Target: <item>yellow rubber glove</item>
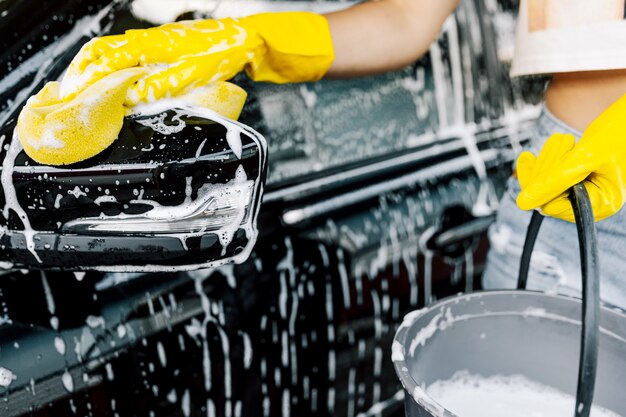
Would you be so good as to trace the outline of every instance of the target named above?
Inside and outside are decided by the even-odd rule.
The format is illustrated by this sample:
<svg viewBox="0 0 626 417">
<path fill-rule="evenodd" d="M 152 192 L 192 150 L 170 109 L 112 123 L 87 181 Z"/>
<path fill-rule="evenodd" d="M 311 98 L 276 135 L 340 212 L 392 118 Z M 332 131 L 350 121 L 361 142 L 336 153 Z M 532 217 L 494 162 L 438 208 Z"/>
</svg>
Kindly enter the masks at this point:
<svg viewBox="0 0 626 417">
<path fill-rule="evenodd" d="M 131 106 L 139 103 L 190 92 L 196 87 L 220 80 L 228 80 L 244 69 L 254 81 L 268 81 L 278 83 L 310 81 L 318 80 L 324 75 L 334 59 L 333 46 L 327 21 L 323 16 L 301 12 L 260 14 L 238 19 L 201 20 L 177 22 L 145 30 L 129 30 L 125 34 L 97 38 L 86 44 L 72 62 L 62 82 L 61 93 L 64 98 L 69 98 L 108 74 L 121 69 L 140 66 L 148 69 L 152 72 L 129 89 L 125 105 Z"/>
<path fill-rule="evenodd" d="M 87 43 L 73 60 L 61 83 L 50 83 L 38 94 L 30 99 L 18 118 L 17 133 L 26 153 L 37 162 L 53 165 L 71 164 L 94 156 L 108 147 L 117 137 L 125 114 L 130 113 L 135 105 L 168 97 L 184 98 L 186 102 L 208 107 L 229 118 L 238 119 L 247 95 L 240 87 L 223 81 L 244 70 L 255 80 L 281 83 L 317 80 L 323 76 L 335 57 L 327 21 L 324 17 L 309 13 L 277 13 L 256 15 L 240 19 L 205 20 L 174 23 L 146 30 L 131 30 L 122 35 L 97 38 Z"/>
<path fill-rule="evenodd" d="M 569 188 L 584 180 L 593 208 L 596 221 L 609 217 L 619 211 L 624 203 L 626 190 L 626 95 L 601 114 L 585 131 L 577 144 L 573 135 L 555 134 L 549 138 L 537 158 L 530 152 L 522 153 L 517 162 L 517 173 L 522 190 L 517 199 L 517 206 L 524 210 L 540 208 L 543 214 L 574 222 L 573 210 L 567 196 Z"/>
</svg>

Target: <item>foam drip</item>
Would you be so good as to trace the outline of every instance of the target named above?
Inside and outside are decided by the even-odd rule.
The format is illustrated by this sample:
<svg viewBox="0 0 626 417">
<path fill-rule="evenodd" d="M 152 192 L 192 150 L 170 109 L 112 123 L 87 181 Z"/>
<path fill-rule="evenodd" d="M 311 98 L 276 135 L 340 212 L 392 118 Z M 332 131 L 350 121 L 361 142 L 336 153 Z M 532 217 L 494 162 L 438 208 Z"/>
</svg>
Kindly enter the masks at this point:
<svg viewBox="0 0 626 417">
<path fill-rule="evenodd" d="M 16 378 L 15 374 L 10 370 L 6 368 L 2 367 L 0 367 L 0 387 L 2 387 L 7 388 Z"/>
<path fill-rule="evenodd" d="M 36 232 L 32 227 L 29 219 L 26 213 L 18 201 L 13 179 L 13 173 L 16 159 L 22 149 L 22 147 L 17 135 L 16 131 L 14 131 L 11 143 L 5 157 L 3 165 L 2 172 L 0 179 L 3 189 L 5 197 L 5 206 L 3 210 L 4 217 L 8 221 L 11 209 L 16 213 L 22 222 L 24 227 L 23 234 L 26 241 L 27 249 L 30 251 L 37 261 L 41 263 L 41 260 L 35 250 L 34 236 Z"/>
</svg>

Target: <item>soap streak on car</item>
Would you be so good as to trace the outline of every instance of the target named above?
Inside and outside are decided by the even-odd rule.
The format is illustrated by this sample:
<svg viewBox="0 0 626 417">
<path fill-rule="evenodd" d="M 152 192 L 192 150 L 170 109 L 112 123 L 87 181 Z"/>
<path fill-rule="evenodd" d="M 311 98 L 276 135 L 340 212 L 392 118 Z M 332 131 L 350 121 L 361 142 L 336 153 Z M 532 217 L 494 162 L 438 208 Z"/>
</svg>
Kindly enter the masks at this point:
<svg viewBox="0 0 626 417">
<path fill-rule="evenodd" d="M 20 204 L 18 200 L 13 181 L 13 176 L 15 161 L 18 155 L 23 149 L 15 132 L 14 134 L 4 159 L 1 175 L 1 182 L 5 198 L 5 205 L 3 211 L 4 218 L 9 222 L 9 210 L 12 210 L 22 220 L 23 229 L 22 233 L 26 242 L 26 246 L 29 252 L 34 256 L 37 261 L 41 263 L 41 260 L 35 250 L 35 246 L 34 237 L 36 232 L 32 227 L 28 216 Z M 2 234 L 5 234 L 9 231 L 3 227 Z"/>
</svg>

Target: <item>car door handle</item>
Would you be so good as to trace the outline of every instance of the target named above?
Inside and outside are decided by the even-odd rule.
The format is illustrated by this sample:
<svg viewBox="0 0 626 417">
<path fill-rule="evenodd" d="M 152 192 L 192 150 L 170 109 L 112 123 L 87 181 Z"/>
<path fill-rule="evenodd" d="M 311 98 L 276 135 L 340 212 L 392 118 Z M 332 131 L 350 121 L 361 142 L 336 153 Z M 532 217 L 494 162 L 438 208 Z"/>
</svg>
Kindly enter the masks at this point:
<svg viewBox="0 0 626 417">
<path fill-rule="evenodd" d="M 435 233 L 427 244 L 427 247 L 434 250 L 439 250 L 462 242 L 485 232 L 488 228 L 495 220 L 495 214 L 492 215 L 476 218 L 462 224 L 449 229 L 440 231 Z"/>
</svg>

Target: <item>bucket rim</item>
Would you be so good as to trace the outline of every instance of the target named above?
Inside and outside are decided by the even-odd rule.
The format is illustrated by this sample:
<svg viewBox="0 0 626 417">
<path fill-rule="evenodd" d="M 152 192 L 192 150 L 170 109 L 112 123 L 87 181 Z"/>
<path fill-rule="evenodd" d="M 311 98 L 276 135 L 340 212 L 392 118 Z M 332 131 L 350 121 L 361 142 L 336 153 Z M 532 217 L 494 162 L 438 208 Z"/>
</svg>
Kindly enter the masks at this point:
<svg viewBox="0 0 626 417">
<path fill-rule="evenodd" d="M 410 395 L 414 401 L 432 414 L 442 417 L 458 417 L 427 394 L 425 389 L 414 380 L 409 371 L 405 357 L 409 344 L 416 344 L 426 343 L 438 330 L 443 330 L 451 324 L 498 313 L 492 313 L 465 315 L 457 319 L 451 316 L 443 319 L 452 321 L 442 323 L 444 327 L 440 328 L 439 323 L 434 320 L 428 326 L 422 327 L 423 335 L 417 342 L 407 340 L 408 332 L 418 320 L 435 310 L 444 311 L 446 306 L 455 305 L 463 301 L 468 302 L 474 299 L 481 299 L 485 297 L 500 297 L 505 296 L 513 298 L 524 297 L 551 299 L 582 304 L 582 300 L 577 297 L 559 294 L 551 294 L 540 291 L 528 290 L 482 290 L 471 293 L 454 295 L 442 299 L 427 307 L 409 312 L 404 317 L 395 334 L 392 344 L 392 360 L 396 374 L 405 390 L 405 396 Z M 511 311 L 510 315 L 522 315 L 540 317 L 568 322 L 572 324 L 582 325 L 581 320 L 552 314 L 529 307 L 527 311 L 517 312 Z M 626 313 L 623 309 L 603 303 L 601 307 L 602 314 L 615 315 L 626 321 Z M 626 344 L 626 336 L 622 337 L 600 325 L 600 333 L 606 336 L 615 338 Z M 443 314 L 434 317 L 442 318 Z"/>
</svg>

